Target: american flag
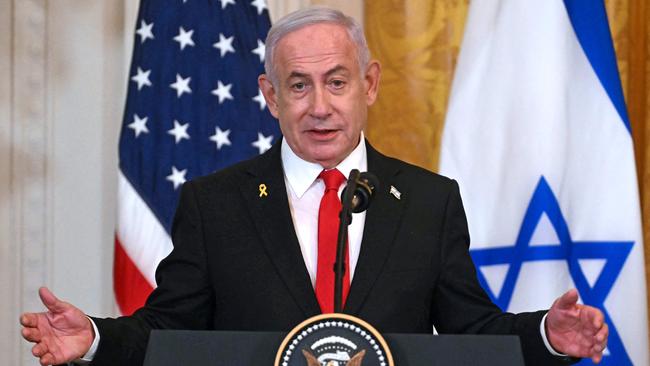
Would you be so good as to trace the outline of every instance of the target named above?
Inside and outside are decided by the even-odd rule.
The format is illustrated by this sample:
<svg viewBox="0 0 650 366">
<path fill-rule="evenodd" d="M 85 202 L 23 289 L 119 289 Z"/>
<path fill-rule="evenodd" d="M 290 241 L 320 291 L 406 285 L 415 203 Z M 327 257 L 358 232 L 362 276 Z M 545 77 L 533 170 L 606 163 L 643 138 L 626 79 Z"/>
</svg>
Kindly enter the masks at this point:
<svg viewBox="0 0 650 366">
<path fill-rule="evenodd" d="M 118 219 L 115 242 L 114 285 L 117 303 L 122 314 L 130 314 L 142 305 L 155 285 L 154 273 L 159 261 L 171 251 L 170 230 L 181 186 L 185 181 L 214 171 L 266 151 L 280 135 L 277 123 L 270 114 L 257 84 L 257 76 L 263 72 L 264 42 L 270 23 L 266 0 L 142 0 L 136 26 L 133 56 L 129 78 L 129 87 L 119 145 Z"/>
</svg>

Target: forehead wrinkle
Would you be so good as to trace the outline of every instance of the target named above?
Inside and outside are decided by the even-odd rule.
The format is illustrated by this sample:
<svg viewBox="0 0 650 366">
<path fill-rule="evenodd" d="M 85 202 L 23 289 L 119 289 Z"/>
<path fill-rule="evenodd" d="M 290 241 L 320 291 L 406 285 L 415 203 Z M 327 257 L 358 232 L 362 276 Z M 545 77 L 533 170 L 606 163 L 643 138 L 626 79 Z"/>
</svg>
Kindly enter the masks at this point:
<svg viewBox="0 0 650 366">
<path fill-rule="evenodd" d="M 337 65 L 330 69 L 324 74 L 328 76 L 340 72 L 349 72 L 349 69 L 345 66 L 341 64 L 337 64 Z"/>
<path fill-rule="evenodd" d="M 338 57 L 347 53 L 341 50 L 335 50 L 329 51 L 319 50 L 311 54 L 299 54 L 305 51 L 304 49 L 299 49 L 296 47 L 287 51 L 287 56 L 285 57 L 285 61 L 287 64 L 296 63 L 304 63 L 308 64 L 315 63 L 324 62 L 328 59 Z"/>
</svg>

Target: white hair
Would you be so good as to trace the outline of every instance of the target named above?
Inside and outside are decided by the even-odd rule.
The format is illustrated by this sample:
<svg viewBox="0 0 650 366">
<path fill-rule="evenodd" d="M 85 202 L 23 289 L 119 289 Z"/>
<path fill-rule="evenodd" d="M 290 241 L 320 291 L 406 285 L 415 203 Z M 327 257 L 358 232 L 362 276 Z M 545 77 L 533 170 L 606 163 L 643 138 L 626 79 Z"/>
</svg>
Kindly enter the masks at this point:
<svg viewBox="0 0 650 366">
<path fill-rule="evenodd" d="M 276 86 L 278 81 L 274 63 L 274 53 L 277 45 L 282 38 L 288 34 L 307 26 L 323 23 L 329 23 L 339 25 L 346 29 L 351 40 L 356 45 L 358 62 L 362 75 L 370 60 L 370 54 L 363 30 L 362 26 L 353 18 L 344 14 L 340 11 L 322 6 L 314 6 L 292 12 L 278 20 L 271 28 L 268 33 L 265 44 L 265 71 L 272 83 Z"/>
</svg>

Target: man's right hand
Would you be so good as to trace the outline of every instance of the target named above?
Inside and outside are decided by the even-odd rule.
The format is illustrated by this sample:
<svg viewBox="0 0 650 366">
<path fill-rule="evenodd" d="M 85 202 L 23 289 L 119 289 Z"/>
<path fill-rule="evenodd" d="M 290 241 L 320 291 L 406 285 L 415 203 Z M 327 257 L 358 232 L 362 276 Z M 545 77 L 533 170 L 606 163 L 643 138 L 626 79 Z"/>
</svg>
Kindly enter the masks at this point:
<svg viewBox="0 0 650 366">
<path fill-rule="evenodd" d="M 41 365 L 62 364 L 81 358 L 90 348 L 95 336 L 91 322 L 81 310 L 70 304 L 60 300 L 46 288 L 42 286 L 39 290 L 40 299 L 49 311 L 38 313 L 25 313 L 21 315 L 20 322 L 22 326 L 22 336 L 27 340 L 36 344 L 32 349 L 33 355 L 39 358 Z"/>
</svg>

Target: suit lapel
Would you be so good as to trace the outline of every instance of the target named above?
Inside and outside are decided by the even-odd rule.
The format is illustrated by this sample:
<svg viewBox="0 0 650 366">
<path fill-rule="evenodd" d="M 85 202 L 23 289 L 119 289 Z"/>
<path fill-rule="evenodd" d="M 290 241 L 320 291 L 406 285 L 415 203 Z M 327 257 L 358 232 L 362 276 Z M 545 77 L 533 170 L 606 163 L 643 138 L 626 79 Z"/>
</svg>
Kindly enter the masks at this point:
<svg viewBox="0 0 650 366">
<path fill-rule="evenodd" d="M 367 211 L 360 253 L 347 301 L 344 307 L 344 313 L 358 314 L 367 296 L 381 272 L 393 245 L 395 236 L 401 220 L 404 204 L 404 200 L 399 200 L 394 196 L 390 194 L 391 185 L 393 185 L 399 170 L 394 164 L 387 163 L 386 159 L 366 142 L 368 159 L 368 170 L 378 177 L 380 184 L 379 191 L 375 193 L 372 203 Z"/>
<path fill-rule="evenodd" d="M 277 142 L 270 151 L 257 160 L 258 164 L 251 167 L 248 171 L 248 175 L 241 186 L 242 195 L 245 200 L 261 238 L 268 256 L 274 264 L 280 276 L 285 283 L 288 290 L 299 305 L 307 317 L 320 313 L 320 309 L 307 271 L 294 228 L 289 206 L 280 156 L 280 142 Z M 265 187 L 266 194 L 263 193 Z"/>
</svg>

